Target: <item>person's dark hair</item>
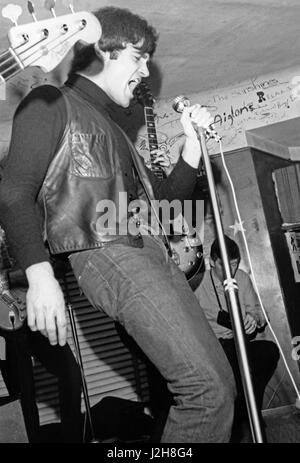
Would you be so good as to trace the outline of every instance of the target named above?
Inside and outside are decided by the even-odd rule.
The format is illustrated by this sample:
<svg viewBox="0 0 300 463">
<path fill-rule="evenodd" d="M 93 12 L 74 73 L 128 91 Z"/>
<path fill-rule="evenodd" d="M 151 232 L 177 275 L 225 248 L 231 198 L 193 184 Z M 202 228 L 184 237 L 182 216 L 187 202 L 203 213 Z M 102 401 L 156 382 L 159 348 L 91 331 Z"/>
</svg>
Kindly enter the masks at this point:
<svg viewBox="0 0 300 463">
<path fill-rule="evenodd" d="M 224 235 L 225 243 L 228 255 L 229 260 L 238 259 L 240 259 L 240 253 L 239 248 L 235 241 L 231 239 L 226 235 Z M 215 261 L 219 258 L 221 258 L 221 253 L 219 244 L 218 239 L 215 239 L 211 247 L 210 255 L 213 261 Z"/>
<path fill-rule="evenodd" d="M 137 48 L 141 54 L 148 53 L 151 57 L 155 51 L 158 38 L 156 30 L 143 18 L 131 12 L 130 10 L 116 7 L 103 7 L 93 13 L 100 22 L 102 29 L 102 34 L 98 44 L 99 50 L 111 52 L 113 57 L 113 51 L 125 49 L 128 43 L 135 45 L 139 44 Z M 101 57 L 96 53 L 94 45 L 83 46 L 79 44 L 76 49 L 69 74 L 86 69 L 96 60 L 101 60 Z"/>
</svg>

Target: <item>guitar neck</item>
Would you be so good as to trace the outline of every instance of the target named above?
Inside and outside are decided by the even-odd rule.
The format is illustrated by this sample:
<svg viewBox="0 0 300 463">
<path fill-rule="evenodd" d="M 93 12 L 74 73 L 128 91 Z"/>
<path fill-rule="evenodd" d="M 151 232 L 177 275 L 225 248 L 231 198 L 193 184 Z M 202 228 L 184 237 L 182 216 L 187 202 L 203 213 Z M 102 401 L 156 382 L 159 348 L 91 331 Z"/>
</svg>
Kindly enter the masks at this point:
<svg viewBox="0 0 300 463">
<path fill-rule="evenodd" d="M 22 64 L 14 53 L 11 49 L 8 49 L 0 54 L 0 84 L 8 80 L 20 72 L 23 68 Z"/>
<path fill-rule="evenodd" d="M 144 108 L 145 120 L 147 129 L 147 133 L 150 153 L 151 169 L 159 179 L 165 178 L 165 174 L 163 168 L 159 165 L 154 163 L 156 156 L 153 152 L 152 154 L 151 151 L 158 148 L 158 144 L 155 123 L 155 118 L 153 108 L 149 106 L 145 106 Z"/>
</svg>

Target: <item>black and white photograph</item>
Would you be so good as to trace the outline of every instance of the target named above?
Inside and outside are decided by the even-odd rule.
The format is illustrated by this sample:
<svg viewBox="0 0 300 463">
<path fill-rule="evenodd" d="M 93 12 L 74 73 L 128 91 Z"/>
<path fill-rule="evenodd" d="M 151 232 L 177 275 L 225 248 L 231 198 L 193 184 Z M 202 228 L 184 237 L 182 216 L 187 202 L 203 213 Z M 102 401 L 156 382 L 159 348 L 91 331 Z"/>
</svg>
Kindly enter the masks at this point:
<svg viewBox="0 0 300 463">
<path fill-rule="evenodd" d="M 0 0 L 0 444 L 81 444 L 97 443 L 102 461 L 200 461 L 202 444 L 245 444 L 300 444 L 300 0 L 59 0 Z"/>
</svg>

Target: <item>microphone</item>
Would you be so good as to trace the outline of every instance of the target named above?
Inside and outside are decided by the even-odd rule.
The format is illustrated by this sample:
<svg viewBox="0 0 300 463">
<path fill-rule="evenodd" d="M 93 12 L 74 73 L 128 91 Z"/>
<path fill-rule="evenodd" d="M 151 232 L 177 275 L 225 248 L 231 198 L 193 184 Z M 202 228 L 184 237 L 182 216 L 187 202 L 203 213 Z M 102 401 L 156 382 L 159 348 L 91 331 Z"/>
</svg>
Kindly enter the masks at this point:
<svg viewBox="0 0 300 463">
<path fill-rule="evenodd" d="M 173 110 L 178 113 L 182 113 L 185 107 L 189 107 L 190 105 L 190 100 L 185 96 L 181 95 L 174 98 L 172 105 Z M 207 139 L 214 138 L 217 142 L 221 140 L 221 135 L 220 137 L 212 126 L 205 128 L 205 134 Z M 206 106 L 200 106 L 203 107 L 208 107 Z"/>
</svg>

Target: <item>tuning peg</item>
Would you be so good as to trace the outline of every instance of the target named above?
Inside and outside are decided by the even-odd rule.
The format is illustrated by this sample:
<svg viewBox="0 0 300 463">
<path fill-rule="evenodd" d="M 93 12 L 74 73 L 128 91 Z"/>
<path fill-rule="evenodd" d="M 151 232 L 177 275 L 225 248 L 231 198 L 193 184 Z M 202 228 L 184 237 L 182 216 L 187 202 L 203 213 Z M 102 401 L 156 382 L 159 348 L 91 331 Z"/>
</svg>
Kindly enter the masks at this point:
<svg viewBox="0 0 300 463">
<path fill-rule="evenodd" d="M 56 0 L 45 0 L 45 8 L 49 10 L 53 16 L 54 17 L 56 17 L 55 8 L 55 6 Z"/>
<path fill-rule="evenodd" d="M 19 5 L 11 4 L 7 4 L 2 10 L 2 16 L 10 20 L 17 26 L 17 21 L 23 10 L 22 9 Z"/>
<path fill-rule="evenodd" d="M 35 22 L 37 22 L 37 19 L 35 14 L 34 5 L 31 1 L 28 1 L 27 3 L 27 7 L 29 12 L 32 16 Z"/>
<path fill-rule="evenodd" d="M 75 13 L 74 9 L 73 2 L 69 0 L 63 0 L 63 4 L 70 9 L 73 14 Z"/>
</svg>

